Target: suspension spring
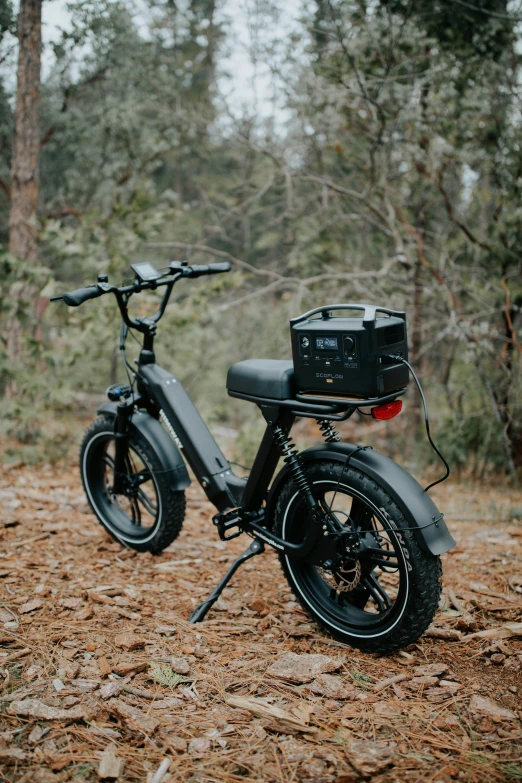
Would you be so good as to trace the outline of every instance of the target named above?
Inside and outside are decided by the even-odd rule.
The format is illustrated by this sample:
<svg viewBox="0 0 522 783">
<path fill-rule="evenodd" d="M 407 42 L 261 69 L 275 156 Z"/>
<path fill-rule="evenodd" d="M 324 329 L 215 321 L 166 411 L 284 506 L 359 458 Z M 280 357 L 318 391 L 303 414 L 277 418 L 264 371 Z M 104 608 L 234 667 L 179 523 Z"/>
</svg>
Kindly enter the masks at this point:
<svg viewBox="0 0 522 783">
<path fill-rule="evenodd" d="M 312 496 L 310 484 L 303 468 L 300 456 L 294 445 L 292 440 L 284 430 L 280 426 L 276 425 L 273 429 L 274 437 L 275 442 L 282 454 L 284 462 L 288 465 L 294 480 L 299 490 L 305 493 L 308 498 Z"/>
<path fill-rule="evenodd" d="M 322 419 L 316 419 L 317 422 L 324 438 L 327 443 L 338 442 L 341 440 L 340 436 L 337 430 L 330 420 Z"/>
</svg>

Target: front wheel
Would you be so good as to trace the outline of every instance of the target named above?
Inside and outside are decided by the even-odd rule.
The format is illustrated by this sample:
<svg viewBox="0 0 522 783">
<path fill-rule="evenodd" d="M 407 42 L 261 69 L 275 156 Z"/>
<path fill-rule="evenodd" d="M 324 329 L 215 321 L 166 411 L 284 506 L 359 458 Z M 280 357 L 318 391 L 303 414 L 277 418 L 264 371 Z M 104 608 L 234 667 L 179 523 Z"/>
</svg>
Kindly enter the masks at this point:
<svg viewBox="0 0 522 783">
<path fill-rule="evenodd" d="M 80 451 L 80 470 L 84 488 L 91 507 L 101 524 L 115 540 L 138 551 L 149 551 L 156 554 L 165 549 L 179 534 L 184 519 L 185 507 L 185 492 L 173 490 L 169 484 L 169 472 L 164 470 L 161 462 L 153 449 L 137 430 L 131 428 L 128 437 L 128 446 L 121 492 L 114 492 L 114 419 L 101 415 L 89 428 L 85 434 Z"/>
<path fill-rule="evenodd" d="M 404 511 L 377 482 L 359 470 L 341 463 L 318 461 L 306 464 L 305 469 L 316 498 L 324 510 L 348 533 L 355 532 L 362 545 L 356 556 L 347 545 L 339 561 L 329 569 L 281 553 L 280 558 L 285 575 L 295 595 L 307 613 L 334 637 L 352 646 L 368 652 L 389 653 L 416 641 L 429 626 L 437 609 L 440 596 L 442 571 L 440 558 L 432 555 L 420 548 L 406 520 Z M 293 481 L 289 480 L 280 492 L 274 515 L 274 531 L 284 539 L 296 543 L 302 540 L 310 520 L 306 504 Z"/>
</svg>

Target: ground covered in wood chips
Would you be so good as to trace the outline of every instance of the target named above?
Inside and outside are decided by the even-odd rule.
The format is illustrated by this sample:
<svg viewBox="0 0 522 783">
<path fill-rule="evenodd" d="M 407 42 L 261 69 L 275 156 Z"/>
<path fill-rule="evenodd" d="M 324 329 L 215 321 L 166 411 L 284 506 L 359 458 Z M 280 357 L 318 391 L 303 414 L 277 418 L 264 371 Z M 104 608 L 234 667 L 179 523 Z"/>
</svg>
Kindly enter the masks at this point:
<svg viewBox="0 0 522 783">
<path fill-rule="evenodd" d="M 458 484 L 439 489 L 437 499 L 459 544 L 444 559 L 444 587 L 440 610 L 433 626 L 418 643 L 389 657 L 362 654 L 328 638 L 307 620 L 289 590 L 272 551 L 242 567 L 205 624 L 191 627 L 186 618 L 248 541 L 244 536 L 228 544 L 220 542 L 210 520 L 213 510 L 193 483 L 188 492 L 187 518 L 180 538 L 160 556 L 138 555 L 110 540 L 90 513 L 75 469 L 15 466 L 1 469 L 0 490 L 0 780 L 36 783 L 109 780 L 132 781 L 313 781 L 317 783 L 393 782 L 506 781 L 522 779 L 522 521 L 521 493 L 497 488 L 477 490 Z"/>
</svg>

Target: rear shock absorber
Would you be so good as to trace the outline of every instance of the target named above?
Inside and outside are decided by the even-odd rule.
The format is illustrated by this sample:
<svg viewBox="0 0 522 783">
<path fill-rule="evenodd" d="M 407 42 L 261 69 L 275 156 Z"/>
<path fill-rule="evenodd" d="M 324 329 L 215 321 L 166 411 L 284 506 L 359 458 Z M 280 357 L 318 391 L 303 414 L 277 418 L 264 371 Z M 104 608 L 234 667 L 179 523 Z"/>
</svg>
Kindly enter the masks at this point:
<svg viewBox="0 0 522 783">
<path fill-rule="evenodd" d="M 316 419 L 317 423 L 319 426 L 322 435 L 327 443 L 338 442 L 341 440 L 340 436 L 337 430 L 330 420 L 323 419 Z"/>
<path fill-rule="evenodd" d="M 284 461 L 288 466 L 292 476 L 299 490 L 303 495 L 311 512 L 315 516 L 319 509 L 318 503 L 315 499 L 309 482 L 304 470 L 299 453 L 296 449 L 291 438 L 278 424 L 273 427 L 274 442 L 281 452 Z"/>
</svg>

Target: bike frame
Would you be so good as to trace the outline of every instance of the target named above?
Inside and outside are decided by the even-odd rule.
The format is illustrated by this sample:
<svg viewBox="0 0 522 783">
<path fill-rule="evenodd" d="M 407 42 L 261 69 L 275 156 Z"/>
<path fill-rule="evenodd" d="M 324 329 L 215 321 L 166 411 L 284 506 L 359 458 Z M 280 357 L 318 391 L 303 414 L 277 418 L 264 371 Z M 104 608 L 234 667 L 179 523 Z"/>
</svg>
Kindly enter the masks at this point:
<svg viewBox="0 0 522 783">
<path fill-rule="evenodd" d="M 263 526 L 264 514 L 262 507 L 282 453 L 274 441 L 274 427 L 278 426 L 289 432 L 295 420 L 295 414 L 283 407 L 266 406 L 262 411 L 267 421 L 267 426 L 246 483 L 235 475 L 229 462 L 223 454 L 180 381 L 157 364 L 153 359 L 153 352 L 150 347 L 141 353 L 136 374 L 138 395 L 133 400 L 132 407 L 143 404 L 149 412 L 162 419 L 179 448 L 184 452 L 185 458 L 209 500 L 220 513 L 237 509 L 235 527 L 261 539 L 277 549 L 296 556 L 304 556 L 312 550 L 320 532 L 318 528 L 314 536 L 308 535 L 300 545 L 285 541 Z M 116 440 L 116 449 L 125 447 L 123 442 Z"/>
</svg>

